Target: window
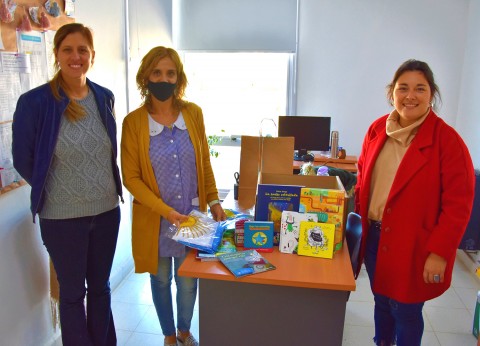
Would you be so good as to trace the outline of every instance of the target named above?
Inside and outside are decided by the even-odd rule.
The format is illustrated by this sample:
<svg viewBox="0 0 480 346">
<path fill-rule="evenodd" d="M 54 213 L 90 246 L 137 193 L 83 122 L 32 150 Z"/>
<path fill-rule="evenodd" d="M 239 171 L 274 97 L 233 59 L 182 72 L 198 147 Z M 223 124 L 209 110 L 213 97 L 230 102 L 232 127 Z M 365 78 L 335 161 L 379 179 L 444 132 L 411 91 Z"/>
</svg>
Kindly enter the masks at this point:
<svg viewBox="0 0 480 346">
<path fill-rule="evenodd" d="M 262 135 L 277 135 L 275 126 L 271 127 L 272 122 L 261 122 L 266 118 L 273 119 L 276 123 L 279 115 L 288 115 L 289 100 L 292 88 L 290 75 L 294 54 L 288 53 L 224 53 L 184 52 L 183 57 L 184 66 L 188 81 L 188 86 L 186 92 L 187 99 L 199 105 L 203 110 L 207 135 L 213 135 L 222 136 L 222 141 L 213 147 L 219 153 L 218 157 L 212 159 L 218 189 L 232 189 L 234 182 L 233 173 L 239 170 L 240 150 L 239 136 L 244 135 L 258 136 L 262 129 Z"/>
<path fill-rule="evenodd" d="M 226 136 L 253 135 L 259 135 L 261 119 L 266 118 L 272 118 L 276 121 L 277 116 L 287 114 L 288 77 L 290 54 L 286 53 L 184 53 L 184 64 L 189 83 L 186 93 L 187 98 L 201 106 L 204 112 L 207 134 L 218 134 L 222 133 Z"/>
</svg>

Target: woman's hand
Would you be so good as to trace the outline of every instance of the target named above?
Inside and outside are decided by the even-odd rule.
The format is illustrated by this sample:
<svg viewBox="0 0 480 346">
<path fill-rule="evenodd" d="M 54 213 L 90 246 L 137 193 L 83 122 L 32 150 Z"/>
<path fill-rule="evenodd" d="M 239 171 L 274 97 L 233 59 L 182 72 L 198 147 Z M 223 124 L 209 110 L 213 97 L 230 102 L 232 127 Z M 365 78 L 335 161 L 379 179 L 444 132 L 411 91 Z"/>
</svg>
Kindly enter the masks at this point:
<svg viewBox="0 0 480 346">
<path fill-rule="evenodd" d="M 188 219 L 188 215 L 185 215 L 181 214 L 174 210 L 171 210 L 168 215 L 167 219 L 171 224 L 177 226 L 175 227 L 179 227 L 181 223 L 187 220 Z"/>
<path fill-rule="evenodd" d="M 430 253 L 426 260 L 423 273 L 424 283 L 437 283 L 444 282 L 444 274 L 447 262 L 444 258 L 434 253 Z M 438 275 L 440 279 L 435 280 L 434 276 Z"/>
<path fill-rule="evenodd" d="M 227 219 L 226 215 L 220 203 L 219 203 L 212 205 L 210 208 L 211 213 L 215 221 L 223 221 Z"/>
</svg>

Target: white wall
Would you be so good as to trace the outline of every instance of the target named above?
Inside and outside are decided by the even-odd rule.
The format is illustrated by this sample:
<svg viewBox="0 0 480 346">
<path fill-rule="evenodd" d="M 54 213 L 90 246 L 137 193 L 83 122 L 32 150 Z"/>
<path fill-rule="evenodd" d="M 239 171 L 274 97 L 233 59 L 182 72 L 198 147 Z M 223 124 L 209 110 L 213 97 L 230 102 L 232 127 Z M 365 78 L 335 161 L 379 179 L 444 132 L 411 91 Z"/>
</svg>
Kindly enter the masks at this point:
<svg viewBox="0 0 480 346">
<path fill-rule="evenodd" d="M 129 79 L 129 101 L 130 111 L 136 109 L 142 102 L 135 80 L 138 69 L 141 60 L 148 51 L 156 46 L 160 46 L 173 47 L 172 42 L 172 0 L 158 0 L 154 1 L 146 0 L 137 0 L 133 1 L 129 1 L 129 30 L 130 44 L 128 61 L 129 65 L 128 77 Z"/>
<path fill-rule="evenodd" d="M 2 306 L 0 310 L 0 345 L 16 346 L 31 345 L 44 345 L 54 340 L 54 330 L 50 316 L 48 256 L 42 244 L 38 224 L 34 225 L 29 207 L 30 186 L 24 186 L 0 195 L 0 263 L 0 298 Z"/>
<path fill-rule="evenodd" d="M 459 99 L 458 116 L 456 123 L 456 127 L 466 142 L 471 154 L 475 167 L 480 168 L 480 119 L 479 115 L 480 109 L 480 17 L 480 1 L 476 0 L 471 0 L 469 10 L 467 38 L 463 73 Z"/>
<path fill-rule="evenodd" d="M 454 126 L 459 104 L 461 82 L 467 36 L 467 23 L 470 0 L 402 0 L 371 0 L 367 1 L 347 0 L 338 1 L 320 0 L 300 0 L 299 29 L 297 115 L 319 115 L 332 116 L 332 129 L 340 131 L 340 144 L 351 154 L 358 155 L 363 138 L 370 123 L 375 119 L 391 110 L 385 98 L 385 87 L 391 80 L 395 71 L 402 62 L 410 58 L 426 61 L 433 70 L 443 98 L 443 105 L 438 113 L 450 124 Z"/>
<path fill-rule="evenodd" d="M 94 33 L 94 41 L 96 54 L 93 68 L 87 76 L 93 81 L 112 90 L 115 96 L 115 108 L 117 120 L 117 136 L 119 149 L 121 134 L 121 126 L 123 119 L 127 113 L 127 94 L 126 87 L 127 83 L 125 49 L 125 1 L 121 0 L 100 1 L 96 0 L 84 0 L 76 2 L 76 10 L 75 21 L 83 24 L 93 29 Z M 131 252 L 131 206 L 129 193 L 124 188 L 124 197 L 125 203 L 121 205 L 121 223 L 119 235 L 110 281 L 112 287 L 116 287 L 121 281 L 133 268 L 133 260 Z"/>
</svg>

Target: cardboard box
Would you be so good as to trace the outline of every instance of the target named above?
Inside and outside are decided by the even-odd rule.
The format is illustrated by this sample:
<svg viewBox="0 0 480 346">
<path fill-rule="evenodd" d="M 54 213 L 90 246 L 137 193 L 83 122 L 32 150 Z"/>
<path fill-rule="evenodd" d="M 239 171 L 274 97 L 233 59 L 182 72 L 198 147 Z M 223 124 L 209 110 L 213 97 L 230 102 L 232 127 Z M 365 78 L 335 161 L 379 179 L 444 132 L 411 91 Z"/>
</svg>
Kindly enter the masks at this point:
<svg viewBox="0 0 480 346">
<path fill-rule="evenodd" d="M 238 205 L 243 209 L 250 209 L 255 205 L 257 186 L 260 172 L 284 174 L 292 174 L 293 171 L 294 137 L 267 137 L 241 136 L 240 171 L 238 197 Z"/>
<path fill-rule="evenodd" d="M 291 185 L 299 185 L 307 187 L 327 189 L 340 191 L 345 195 L 344 206 L 342 209 L 342 215 L 339 215 L 341 226 L 336 229 L 335 238 L 335 251 L 340 250 L 343 245 L 343 239 L 344 241 L 347 208 L 346 207 L 349 199 L 345 191 L 343 184 L 338 176 L 323 176 L 301 175 L 286 174 L 266 173 L 261 173 L 259 177 L 259 183 L 268 184 Z"/>
</svg>

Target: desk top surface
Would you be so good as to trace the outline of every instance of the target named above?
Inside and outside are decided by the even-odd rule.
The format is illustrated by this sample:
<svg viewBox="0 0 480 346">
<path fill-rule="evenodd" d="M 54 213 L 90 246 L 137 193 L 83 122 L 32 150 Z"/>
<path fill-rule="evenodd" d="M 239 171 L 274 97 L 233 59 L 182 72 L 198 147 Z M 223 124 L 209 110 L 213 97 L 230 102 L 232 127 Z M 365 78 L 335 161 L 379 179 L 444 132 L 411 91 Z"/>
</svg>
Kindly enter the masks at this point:
<svg viewBox="0 0 480 346">
<path fill-rule="evenodd" d="M 201 279 L 208 279 L 272 285 L 332 290 L 347 291 L 354 291 L 356 287 L 348 251 L 346 246 L 334 254 L 334 259 L 327 259 L 295 255 L 280 253 L 277 246 L 272 253 L 261 253 L 268 261 L 275 265 L 277 269 L 240 278 L 236 278 L 230 272 L 221 262 L 213 261 L 202 262 L 195 259 L 195 251 L 190 251 L 181 267 L 179 269 L 179 274 L 183 276 L 197 277 Z"/>
<path fill-rule="evenodd" d="M 276 245 L 272 253 L 261 253 L 269 262 L 276 266 L 275 270 L 237 278 L 219 261 L 200 261 L 195 258 L 195 250 L 191 250 L 178 271 L 179 275 L 207 279 L 284 286 L 347 291 L 354 291 L 356 286 L 346 241 L 343 248 L 335 253 L 333 259 L 328 259 L 281 253 Z M 233 191 L 230 192 L 222 203 L 223 208 L 236 210 L 248 214 L 253 214 L 253 209 L 243 209 L 233 197 Z M 239 250 L 244 250 L 240 246 Z"/>
<path fill-rule="evenodd" d="M 325 165 L 346 170 L 347 171 L 355 173 L 357 172 L 357 156 L 348 155 L 343 159 L 334 158 L 330 158 L 322 156 L 316 154 L 314 160 L 313 165 Z M 293 169 L 299 169 L 306 162 L 300 161 L 293 161 Z"/>
</svg>

